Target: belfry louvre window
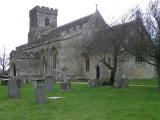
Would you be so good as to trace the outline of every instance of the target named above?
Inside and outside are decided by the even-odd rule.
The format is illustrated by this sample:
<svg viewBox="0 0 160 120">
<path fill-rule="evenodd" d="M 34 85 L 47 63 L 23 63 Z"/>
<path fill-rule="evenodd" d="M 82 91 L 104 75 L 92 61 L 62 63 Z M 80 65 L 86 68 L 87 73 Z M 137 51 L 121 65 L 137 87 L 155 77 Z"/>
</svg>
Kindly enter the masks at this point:
<svg viewBox="0 0 160 120">
<path fill-rule="evenodd" d="M 90 61 L 88 55 L 86 58 L 86 72 L 89 72 L 90 68 Z"/>
<path fill-rule="evenodd" d="M 49 18 L 46 18 L 45 21 L 45 26 L 47 26 L 51 23 L 49 23 Z"/>
</svg>

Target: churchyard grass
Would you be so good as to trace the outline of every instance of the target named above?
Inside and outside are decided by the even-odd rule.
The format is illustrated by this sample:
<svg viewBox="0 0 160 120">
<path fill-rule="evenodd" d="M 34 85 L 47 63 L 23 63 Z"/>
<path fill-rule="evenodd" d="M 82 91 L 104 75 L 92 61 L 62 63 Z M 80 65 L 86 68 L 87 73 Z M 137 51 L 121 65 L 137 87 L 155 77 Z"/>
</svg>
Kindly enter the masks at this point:
<svg viewBox="0 0 160 120">
<path fill-rule="evenodd" d="M 157 80 L 149 79 L 141 79 L 139 80 L 132 80 L 130 81 L 130 85 L 145 85 L 148 86 L 146 85 L 151 86 L 157 86 Z"/>
<path fill-rule="evenodd" d="M 21 89 L 21 98 L 15 99 L 8 99 L 6 95 L 8 89 L 4 86 L 0 86 L 0 120 L 160 120 L 160 113 L 159 115 L 160 108 L 160 93 L 156 87 L 143 86 L 131 86 L 127 88 L 121 89 L 103 86 L 103 87 L 90 88 L 85 84 L 72 84 L 72 90 L 66 91 L 65 92 L 60 90 L 59 84 L 56 84 L 53 91 L 48 93 L 47 96 L 56 96 L 65 97 L 60 99 L 54 100 L 50 99 L 46 104 L 36 104 L 35 101 L 34 90 L 33 86 L 28 84 L 29 85 L 24 85 Z M 141 81 L 131 81 L 131 84 L 133 85 L 137 84 L 150 85 L 149 83 L 153 83 L 152 85 L 156 85 L 156 80 L 149 81 L 143 80 Z"/>
</svg>

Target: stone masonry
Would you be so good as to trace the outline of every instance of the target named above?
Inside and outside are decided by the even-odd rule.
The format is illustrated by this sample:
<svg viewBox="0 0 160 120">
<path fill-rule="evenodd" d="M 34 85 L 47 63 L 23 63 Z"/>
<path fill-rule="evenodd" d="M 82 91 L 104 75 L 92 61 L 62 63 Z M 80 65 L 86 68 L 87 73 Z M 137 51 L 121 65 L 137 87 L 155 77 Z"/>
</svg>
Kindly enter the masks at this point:
<svg viewBox="0 0 160 120">
<path fill-rule="evenodd" d="M 92 36 L 92 32 L 99 30 L 104 29 L 107 25 L 98 10 L 97 10 L 92 14 L 71 22 L 67 24 L 57 27 L 57 22 L 58 10 L 46 7 L 37 6 L 30 10 L 29 14 L 30 18 L 30 27 L 28 35 L 28 43 L 20 46 L 16 47 L 16 50 L 11 52 L 10 57 L 11 58 L 10 63 L 10 76 L 16 76 L 26 80 L 35 80 L 44 78 L 49 77 L 55 80 L 59 80 L 63 79 L 63 70 L 65 67 L 67 79 L 96 79 L 97 76 L 101 79 L 109 78 L 110 70 L 107 70 L 104 65 L 100 63 L 98 57 L 93 55 L 89 56 L 85 56 L 81 53 L 83 52 L 80 46 L 82 45 L 84 35 Z M 146 63 L 140 62 L 139 63 L 135 61 L 135 57 L 131 56 L 126 56 L 126 60 L 122 67 L 123 71 L 122 77 L 131 79 L 138 78 L 151 78 L 155 76 L 154 67 Z"/>
</svg>

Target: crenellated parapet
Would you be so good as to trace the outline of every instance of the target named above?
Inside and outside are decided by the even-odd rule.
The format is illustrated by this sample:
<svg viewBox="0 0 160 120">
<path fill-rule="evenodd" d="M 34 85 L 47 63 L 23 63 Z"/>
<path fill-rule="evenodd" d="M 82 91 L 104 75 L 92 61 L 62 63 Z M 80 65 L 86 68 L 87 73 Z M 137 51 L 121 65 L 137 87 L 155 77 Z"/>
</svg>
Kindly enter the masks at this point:
<svg viewBox="0 0 160 120">
<path fill-rule="evenodd" d="M 35 6 L 34 8 L 30 10 L 30 16 L 35 13 L 40 13 L 49 14 L 56 15 L 57 17 L 58 13 L 58 10 L 56 9 L 51 8 L 42 6 L 41 7 L 39 6 Z"/>
<path fill-rule="evenodd" d="M 30 20 L 30 27 L 28 37 L 28 42 L 32 42 L 40 38 L 41 36 L 41 32 L 42 34 L 44 30 L 45 31 L 49 29 L 57 28 L 57 20 L 58 10 L 56 9 L 46 7 L 42 6 L 43 7 L 37 6 L 34 7 L 34 8 L 30 10 L 29 14 Z"/>
</svg>

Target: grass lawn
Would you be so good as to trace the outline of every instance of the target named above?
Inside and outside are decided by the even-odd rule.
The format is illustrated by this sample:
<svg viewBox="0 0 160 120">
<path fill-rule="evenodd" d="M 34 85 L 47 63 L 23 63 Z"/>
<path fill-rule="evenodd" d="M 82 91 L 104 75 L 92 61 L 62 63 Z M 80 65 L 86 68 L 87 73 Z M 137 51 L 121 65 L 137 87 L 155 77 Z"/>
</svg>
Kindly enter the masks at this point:
<svg viewBox="0 0 160 120">
<path fill-rule="evenodd" d="M 143 79 L 141 80 L 132 80 L 130 81 L 130 85 L 140 85 L 153 86 L 157 86 L 157 80 L 149 79 Z"/>
<path fill-rule="evenodd" d="M 156 87 L 137 86 L 133 86 L 123 89 L 119 89 L 108 87 L 103 86 L 103 87 L 90 88 L 85 84 L 72 84 L 72 90 L 65 92 L 60 91 L 59 84 L 55 84 L 53 92 L 48 93 L 47 96 L 59 96 L 64 97 L 63 99 L 53 100 L 48 100 L 47 104 L 39 105 L 35 103 L 34 92 L 34 88 L 30 85 L 26 85 L 21 88 L 21 99 L 8 99 L 6 95 L 8 89 L 4 86 L 0 86 L 0 120 L 160 120 L 160 92 L 157 91 Z M 152 80 L 152 81 L 143 80 L 141 81 L 131 81 L 131 84 L 143 84 L 150 85 L 151 82 L 153 86 L 156 85 L 156 81 Z"/>
</svg>

